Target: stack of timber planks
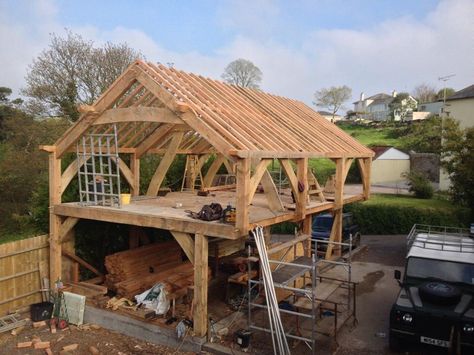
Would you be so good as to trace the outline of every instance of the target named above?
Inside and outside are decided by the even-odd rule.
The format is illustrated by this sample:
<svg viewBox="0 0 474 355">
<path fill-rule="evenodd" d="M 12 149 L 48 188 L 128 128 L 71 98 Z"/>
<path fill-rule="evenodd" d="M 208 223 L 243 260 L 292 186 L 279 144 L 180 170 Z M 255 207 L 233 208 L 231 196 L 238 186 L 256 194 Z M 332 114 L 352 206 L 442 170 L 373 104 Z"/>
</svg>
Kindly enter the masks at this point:
<svg viewBox="0 0 474 355">
<path fill-rule="evenodd" d="M 105 284 L 111 290 L 117 292 L 119 284 L 126 281 L 135 280 L 137 281 L 149 275 L 155 274 L 173 267 L 182 264 L 182 251 L 179 245 L 175 240 L 169 242 L 155 243 L 106 256 L 105 261 L 105 266 L 108 272 L 105 278 Z"/>
<path fill-rule="evenodd" d="M 183 257 L 182 250 L 178 243 L 174 241 L 166 242 L 156 243 L 110 255 L 105 258 L 105 265 L 108 272 L 105 283 L 109 289 L 115 291 L 119 297 L 124 297 L 131 300 L 137 295 L 150 288 L 160 282 L 164 283 L 169 297 L 172 298 L 186 292 L 188 287 L 193 285 L 194 279 L 194 269 L 192 263 L 188 262 L 183 262 Z"/>
</svg>

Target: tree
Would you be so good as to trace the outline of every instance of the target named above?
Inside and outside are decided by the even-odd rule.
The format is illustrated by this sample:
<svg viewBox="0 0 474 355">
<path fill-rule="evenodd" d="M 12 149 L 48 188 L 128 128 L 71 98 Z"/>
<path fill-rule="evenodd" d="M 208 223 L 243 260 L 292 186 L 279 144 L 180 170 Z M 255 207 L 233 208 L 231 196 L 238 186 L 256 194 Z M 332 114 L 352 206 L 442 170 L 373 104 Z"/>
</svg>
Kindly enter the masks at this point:
<svg viewBox="0 0 474 355">
<path fill-rule="evenodd" d="M 408 114 L 408 113 L 412 112 L 416 109 L 417 105 L 416 101 L 406 92 L 401 92 L 390 102 L 389 106 L 390 112 L 392 119 L 396 120 L 398 118 L 403 122 Z"/>
<path fill-rule="evenodd" d="M 437 93 L 436 88 L 430 85 L 424 83 L 415 87 L 413 91 L 413 96 L 418 102 L 419 103 L 426 103 L 435 101 L 437 98 Z"/>
<path fill-rule="evenodd" d="M 315 101 L 313 102 L 316 106 L 325 108 L 329 110 L 332 114 L 332 120 L 334 120 L 334 116 L 344 103 L 350 99 L 352 95 L 352 89 L 344 85 L 344 86 L 325 88 L 315 92 L 314 97 Z"/>
<path fill-rule="evenodd" d="M 43 51 L 33 62 L 30 66 L 26 77 L 27 87 L 21 92 L 26 96 L 31 97 L 28 107 L 34 107 L 37 114 L 57 116 L 63 116 L 74 121 L 80 116 L 77 110 L 77 104 L 92 104 L 109 85 L 135 60 L 141 57 L 141 53 L 132 49 L 125 43 L 117 44 L 107 43 L 102 47 L 95 47 L 92 41 L 85 40 L 79 35 L 67 30 L 66 37 L 61 37 L 52 33 L 51 42 L 49 48 Z"/>
<path fill-rule="evenodd" d="M 446 98 L 448 98 L 453 95 L 456 91 L 455 89 L 447 87 L 447 88 L 440 89 L 437 94 L 437 100 L 444 100 L 446 94 Z"/>
<path fill-rule="evenodd" d="M 228 64 L 223 73 L 221 77 L 227 83 L 236 85 L 241 87 L 248 88 L 258 89 L 262 79 L 262 74 L 261 70 L 250 61 L 245 59 L 240 58 Z"/>
<path fill-rule="evenodd" d="M 9 101 L 9 96 L 12 94 L 12 90 L 10 88 L 6 87 L 0 87 L 0 103 L 5 103 Z"/>
<path fill-rule="evenodd" d="M 474 127 L 469 127 L 463 130 L 459 127 L 459 122 L 451 118 L 444 118 L 443 127 L 442 164 L 449 175 L 451 183 L 450 192 L 453 200 L 470 207 L 474 217 Z"/>
<path fill-rule="evenodd" d="M 442 125 L 440 116 L 436 115 L 431 115 L 424 120 L 416 121 L 407 126 L 404 125 L 399 128 L 400 132 L 398 138 L 402 138 L 398 141 L 402 142 L 402 147 L 407 151 L 412 150 L 417 152 L 441 154 L 441 135 Z"/>
</svg>

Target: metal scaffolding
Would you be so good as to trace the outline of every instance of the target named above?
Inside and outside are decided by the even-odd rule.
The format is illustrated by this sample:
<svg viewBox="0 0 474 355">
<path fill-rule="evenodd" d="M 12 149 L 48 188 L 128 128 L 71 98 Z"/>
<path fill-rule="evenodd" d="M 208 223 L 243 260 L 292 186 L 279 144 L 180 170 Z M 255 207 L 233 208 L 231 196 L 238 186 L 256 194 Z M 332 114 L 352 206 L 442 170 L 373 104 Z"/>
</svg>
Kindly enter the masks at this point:
<svg viewBox="0 0 474 355">
<path fill-rule="evenodd" d="M 316 351 L 316 334 L 332 337 L 337 344 L 337 331 L 351 317 L 356 321 L 355 291 L 356 283 L 352 282 L 351 260 L 352 248 L 352 237 L 348 243 L 341 243 L 325 241 L 314 242 L 316 247 L 311 256 L 299 256 L 290 262 L 278 260 L 267 260 L 271 264 L 277 265 L 276 269 L 272 272 L 273 284 L 275 288 L 291 291 L 291 295 L 287 299 L 292 299 L 293 310 L 279 308 L 279 312 L 296 316 L 296 331 L 285 330 L 286 338 L 303 341 L 314 355 Z M 252 263 L 260 260 L 250 255 L 251 251 L 249 246 L 248 255 L 248 325 L 249 330 L 256 330 L 271 333 L 275 330 L 256 325 L 252 318 L 253 312 L 258 309 L 268 310 L 267 302 L 258 303 L 252 299 L 251 293 L 254 288 L 262 286 L 264 282 L 261 274 L 258 280 L 252 280 L 251 274 L 252 270 Z M 348 247 L 349 252 L 347 257 L 332 261 L 317 257 L 317 242 L 326 244 L 333 243 L 343 248 Z M 327 266 L 332 267 L 342 267 L 347 273 L 347 277 L 343 279 L 329 277 L 322 275 L 320 270 L 324 270 Z M 326 332 L 318 323 L 327 311 L 333 318 L 332 330 Z M 347 292 L 342 301 L 329 299 L 327 284 L 334 284 L 333 294 L 336 290 L 343 290 L 340 292 Z M 309 319 L 311 326 L 309 334 L 303 335 L 301 331 L 300 320 Z M 295 287 L 297 278 L 303 278 L 303 288 Z M 301 236 L 295 238 L 295 244 L 306 241 Z M 307 285 L 306 280 L 311 281 Z M 322 291 L 325 287 L 326 293 Z"/>
<path fill-rule="evenodd" d="M 121 207 L 120 192 L 120 172 L 119 165 L 120 161 L 118 153 L 117 138 L 117 129 L 114 124 L 112 133 L 94 133 L 84 134 L 77 144 L 77 153 L 78 175 L 80 202 L 83 205 Z"/>
</svg>

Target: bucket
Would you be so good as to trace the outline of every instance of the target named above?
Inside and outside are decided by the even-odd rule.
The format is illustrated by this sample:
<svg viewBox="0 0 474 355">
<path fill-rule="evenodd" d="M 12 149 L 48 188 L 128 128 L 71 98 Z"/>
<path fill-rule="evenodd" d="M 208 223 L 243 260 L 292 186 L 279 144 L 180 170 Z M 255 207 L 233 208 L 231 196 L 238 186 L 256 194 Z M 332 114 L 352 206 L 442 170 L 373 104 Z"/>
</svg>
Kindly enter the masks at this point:
<svg viewBox="0 0 474 355">
<path fill-rule="evenodd" d="M 121 203 L 122 205 L 126 205 L 130 204 L 131 198 L 131 194 L 121 194 Z"/>
<path fill-rule="evenodd" d="M 244 349 L 249 347 L 250 343 L 251 332 L 243 329 L 239 330 L 235 333 L 235 335 L 237 344 L 239 344 L 241 348 L 245 348 Z"/>
<path fill-rule="evenodd" d="M 34 304 L 30 305 L 31 320 L 34 322 L 51 319 L 53 311 L 53 308 L 54 304 L 50 302 L 42 302 Z"/>
</svg>

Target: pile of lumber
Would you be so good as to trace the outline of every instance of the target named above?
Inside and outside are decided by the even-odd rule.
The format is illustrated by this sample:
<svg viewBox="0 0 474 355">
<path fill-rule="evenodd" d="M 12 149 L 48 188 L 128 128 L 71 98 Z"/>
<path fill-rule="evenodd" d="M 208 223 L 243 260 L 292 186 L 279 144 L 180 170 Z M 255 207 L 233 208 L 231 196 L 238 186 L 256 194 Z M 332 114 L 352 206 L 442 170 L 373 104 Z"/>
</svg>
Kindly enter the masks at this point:
<svg viewBox="0 0 474 355">
<path fill-rule="evenodd" d="M 118 297 L 122 297 L 133 300 L 135 296 L 150 288 L 158 283 L 163 283 L 170 298 L 178 297 L 187 291 L 187 287 L 194 285 L 194 267 L 189 261 L 183 262 L 182 249 L 176 241 L 156 243 L 106 256 L 105 265 L 108 273 L 105 278 L 105 282 L 108 288 L 116 292 Z M 208 278 L 212 274 L 208 269 Z"/>
<path fill-rule="evenodd" d="M 150 288 L 158 283 L 164 283 L 168 295 L 172 294 L 193 284 L 194 279 L 193 275 L 194 271 L 193 265 L 189 262 L 162 269 L 155 273 L 150 273 L 142 275 L 140 277 L 128 279 L 117 284 L 117 294 L 123 297 L 133 300 L 135 296 Z"/>
<path fill-rule="evenodd" d="M 149 276 L 157 275 L 166 270 L 169 270 L 182 264 L 182 251 L 178 243 L 174 241 L 155 243 L 144 246 L 120 252 L 105 257 L 105 265 L 108 272 L 105 278 L 105 284 L 109 289 L 117 292 L 119 283 L 130 281 L 139 282 Z"/>
</svg>

